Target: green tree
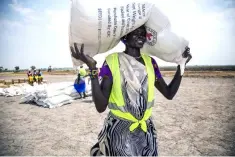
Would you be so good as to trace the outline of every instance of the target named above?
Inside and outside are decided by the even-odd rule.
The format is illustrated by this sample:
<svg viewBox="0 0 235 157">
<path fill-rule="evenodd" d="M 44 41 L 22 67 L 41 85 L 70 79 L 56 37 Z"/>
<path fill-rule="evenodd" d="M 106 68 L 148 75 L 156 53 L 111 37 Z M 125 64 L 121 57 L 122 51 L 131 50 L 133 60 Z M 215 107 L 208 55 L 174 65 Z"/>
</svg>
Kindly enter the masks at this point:
<svg viewBox="0 0 235 157">
<path fill-rule="evenodd" d="M 4 68 L 1 66 L 0 67 L 0 72 L 2 72 Z"/>
<path fill-rule="evenodd" d="M 19 72 L 20 68 L 19 66 L 15 66 L 15 72 Z"/>
<path fill-rule="evenodd" d="M 31 65 L 31 70 L 35 70 L 36 68 L 37 67 L 33 65 L 32 67 Z"/>
</svg>

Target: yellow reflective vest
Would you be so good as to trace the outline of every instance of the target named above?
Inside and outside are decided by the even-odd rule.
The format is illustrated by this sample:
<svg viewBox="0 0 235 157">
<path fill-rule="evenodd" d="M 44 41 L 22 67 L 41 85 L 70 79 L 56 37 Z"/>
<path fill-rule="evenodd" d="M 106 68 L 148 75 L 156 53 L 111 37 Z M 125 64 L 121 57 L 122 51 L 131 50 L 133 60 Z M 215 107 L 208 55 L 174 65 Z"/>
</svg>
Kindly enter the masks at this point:
<svg viewBox="0 0 235 157">
<path fill-rule="evenodd" d="M 80 68 L 79 71 L 80 75 L 82 76 L 86 76 L 86 70 L 84 68 Z"/>
<path fill-rule="evenodd" d="M 142 119 L 141 120 L 137 119 L 130 113 L 125 111 L 124 108 L 125 104 L 122 92 L 121 82 L 121 78 L 119 64 L 118 53 L 114 53 L 106 57 L 106 62 L 108 65 L 111 71 L 113 77 L 113 83 L 112 88 L 109 99 L 109 104 L 108 106 L 112 114 L 116 116 L 132 122 L 133 122 L 131 126 L 129 128 L 130 131 L 134 131 L 140 124 L 141 129 L 145 132 L 147 132 L 147 126 L 146 121 L 151 117 L 152 111 L 152 107 L 154 103 L 154 90 L 155 76 L 153 67 L 151 59 L 148 55 L 142 54 L 141 55 L 145 63 L 145 65 L 148 77 L 148 101 L 147 108 Z"/>
</svg>

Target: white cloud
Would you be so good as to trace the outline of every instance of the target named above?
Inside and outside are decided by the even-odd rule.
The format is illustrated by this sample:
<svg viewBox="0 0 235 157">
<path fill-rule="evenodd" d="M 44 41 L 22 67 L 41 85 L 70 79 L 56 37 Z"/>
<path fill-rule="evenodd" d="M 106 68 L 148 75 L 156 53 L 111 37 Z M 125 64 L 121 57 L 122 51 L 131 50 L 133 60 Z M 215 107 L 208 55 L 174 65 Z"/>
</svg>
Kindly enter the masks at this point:
<svg viewBox="0 0 235 157">
<path fill-rule="evenodd" d="M 34 9 L 25 7 L 20 3 L 16 0 L 12 0 L 12 3 L 9 4 L 9 7 L 13 9 L 15 11 L 19 13 L 24 17 L 23 21 L 27 23 L 32 23 L 36 22 L 40 20 L 39 16 L 36 15 L 37 13 Z"/>
<path fill-rule="evenodd" d="M 24 7 L 19 3 L 18 2 L 17 0 L 12 0 L 12 3 L 8 5 L 12 8 L 12 9 L 22 14 L 23 15 L 27 15 L 32 13 L 35 11 L 33 9 Z"/>
<path fill-rule="evenodd" d="M 50 20 L 49 25 L 48 23 L 48 28 L 54 31 L 55 31 L 60 34 L 64 34 L 66 31 L 66 35 L 69 35 L 67 34 L 68 32 L 70 18 L 69 20 L 69 10 L 46 10 L 45 12 L 49 18 Z"/>
</svg>

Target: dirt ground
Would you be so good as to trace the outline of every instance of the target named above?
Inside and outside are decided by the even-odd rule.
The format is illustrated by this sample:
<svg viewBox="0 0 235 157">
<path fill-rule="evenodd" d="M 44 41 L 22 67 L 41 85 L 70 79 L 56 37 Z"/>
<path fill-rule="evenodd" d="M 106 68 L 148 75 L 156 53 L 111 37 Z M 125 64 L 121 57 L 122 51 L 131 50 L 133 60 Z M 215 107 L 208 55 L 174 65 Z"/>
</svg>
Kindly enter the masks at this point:
<svg viewBox="0 0 235 157">
<path fill-rule="evenodd" d="M 153 115 L 158 134 L 159 155 L 163 156 L 174 155 L 188 156 L 189 155 L 235 155 L 235 78 L 192 78 L 188 77 L 183 79 L 182 84 L 175 98 L 171 101 L 167 100 L 157 91 L 155 104 Z M 10 98 L 0 97 L 0 155 L 19 155 L 29 156 L 33 155 L 42 156 L 56 155 L 71 156 L 89 155 L 89 149 L 97 140 L 97 136 L 102 127 L 104 119 L 108 111 L 99 115 L 89 97 L 85 100 L 80 100 L 68 105 L 53 109 L 42 108 L 34 105 L 26 104 L 20 104 L 20 97 L 16 97 Z M 66 76 L 45 76 L 47 80 L 52 82 L 67 81 L 72 81 L 75 77 L 68 75 Z M 170 79 L 166 78 L 169 83 Z"/>
</svg>

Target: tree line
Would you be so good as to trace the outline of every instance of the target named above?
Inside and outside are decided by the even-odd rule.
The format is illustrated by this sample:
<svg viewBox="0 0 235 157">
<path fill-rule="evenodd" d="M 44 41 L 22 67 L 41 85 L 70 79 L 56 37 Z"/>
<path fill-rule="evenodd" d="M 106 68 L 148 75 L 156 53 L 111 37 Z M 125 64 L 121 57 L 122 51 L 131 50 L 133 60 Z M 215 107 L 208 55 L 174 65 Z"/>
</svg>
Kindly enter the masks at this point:
<svg viewBox="0 0 235 157">
<path fill-rule="evenodd" d="M 15 70 L 10 70 L 7 68 L 2 67 L 4 66 L 0 66 L 0 72 L 18 72 L 27 70 L 29 69 L 20 69 L 20 67 L 19 66 L 15 66 L 14 69 Z M 35 70 L 36 68 L 37 67 L 33 65 L 29 68 L 32 70 Z M 47 70 L 48 72 L 52 71 L 52 69 L 50 65 Z"/>
</svg>

